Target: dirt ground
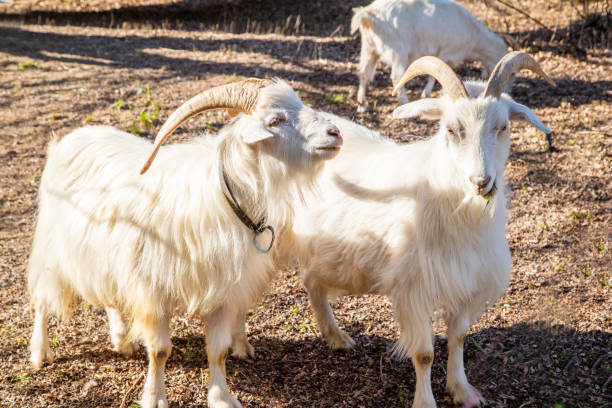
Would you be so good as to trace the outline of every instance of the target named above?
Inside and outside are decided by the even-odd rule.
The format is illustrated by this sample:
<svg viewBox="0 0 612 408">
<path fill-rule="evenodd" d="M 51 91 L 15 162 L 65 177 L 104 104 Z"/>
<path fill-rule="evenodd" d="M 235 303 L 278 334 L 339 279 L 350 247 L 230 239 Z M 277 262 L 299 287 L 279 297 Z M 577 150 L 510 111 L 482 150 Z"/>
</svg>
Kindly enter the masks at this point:
<svg viewBox="0 0 612 408">
<path fill-rule="evenodd" d="M 105 314 L 83 303 L 69 322 L 51 322 L 50 332 L 58 359 L 37 372 L 28 364 L 28 344 L 32 322 L 25 285 L 25 272 L 36 214 L 36 195 L 48 140 L 83 125 L 111 125 L 150 138 L 173 109 L 201 90 L 242 77 L 278 77 L 288 80 L 310 106 L 344 115 L 402 142 L 432 133 L 435 125 L 420 121 L 390 119 L 395 103 L 387 70 L 380 68 L 368 94 L 377 103 L 371 112 L 356 115 L 355 90 L 359 39 L 348 34 L 351 8 L 365 1 L 278 2 L 263 0 L 192 10 L 170 1 L 128 1 L 32 0 L 0 5 L 0 407 L 114 407 L 135 405 L 141 391 L 147 361 L 142 350 L 127 360 L 110 351 Z M 519 122 L 512 125 L 512 150 L 505 174 L 513 191 L 507 233 L 513 257 L 513 277 L 505 295 L 481 317 L 466 339 L 466 369 L 471 383 L 481 390 L 491 407 L 603 407 L 612 405 L 612 305 L 609 281 L 612 274 L 610 251 L 612 220 L 612 56 L 609 31 L 601 30 L 601 20 L 584 28 L 580 15 L 584 10 L 562 0 L 511 1 L 542 25 L 495 1 L 460 1 L 496 31 L 511 33 L 559 85 L 555 89 L 526 71 L 520 74 L 513 91 L 516 100 L 532 108 L 553 132 L 551 150 L 543 134 Z M 388 351 L 399 333 L 388 300 L 379 296 L 345 297 L 332 303 L 339 322 L 358 343 L 350 352 L 332 351 L 319 337 L 304 289 L 295 271 L 280 271 L 274 283 L 248 317 L 249 338 L 257 353 L 251 361 L 228 360 L 228 383 L 245 407 L 404 407 L 412 403 L 415 378 L 410 361 L 393 361 Z M 202 323 L 196 318 L 178 315 L 172 321 L 173 350 L 166 369 L 168 397 L 171 407 L 205 406 L 207 369 Z M 453 406 L 445 387 L 446 341 L 437 335 L 432 376 L 433 391 L 440 408 Z M 222 112 L 210 112 L 188 122 L 178 135 L 187 138 L 208 127 L 216 131 L 227 119 Z M 481 66 L 474 62 L 458 69 L 463 77 L 476 77 Z M 410 96 L 416 99 L 425 81 L 421 79 L 410 83 Z M 601 1 L 592 3 L 592 8 L 608 6 Z"/>
</svg>

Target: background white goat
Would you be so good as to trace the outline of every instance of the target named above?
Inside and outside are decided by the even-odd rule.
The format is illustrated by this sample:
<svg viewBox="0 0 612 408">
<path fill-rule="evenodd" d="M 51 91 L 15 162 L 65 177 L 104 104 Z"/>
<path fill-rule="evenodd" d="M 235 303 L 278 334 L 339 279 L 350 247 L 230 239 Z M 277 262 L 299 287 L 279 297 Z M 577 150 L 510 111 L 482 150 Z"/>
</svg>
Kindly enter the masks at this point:
<svg viewBox="0 0 612 408">
<path fill-rule="evenodd" d="M 352 34 L 359 30 L 361 35 L 361 51 L 358 69 L 359 85 L 357 96 L 358 110 L 362 112 L 367 109 L 366 90 L 368 84 L 373 78 L 378 60 L 391 67 L 391 79 L 394 85 L 398 83 L 400 77 L 410 63 L 421 56 L 434 55 L 452 65 L 458 65 L 467 60 L 481 60 L 486 70 L 482 76 L 488 76 L 498 60 L 507 53 L 507 46 L 504 40 L 489 30 L 463 7 L 451 0 L 377 0 L 367 6 L 355 8 L 351 24 Z M 434 84 L 434 78 L 430 77 L 422 95 L 429 96 Z M 404 87 L 399 94 L 401 103 L 408 103 Z"/>
<path fill-rule="evenodd" d="M 463 361 L 463 339 L 471 324 L 503 293 L 509 282 L 511 262 L 505 231 L 504 165 L 509 153 L 509 119 L 524 119 L 545 132 L 549 132 L 532 111 L 501 92 L 514 71 L 526 67 L 545 75 L 531 57 L 522 53 L 510 53 L 499 62 L 487 84 L 475 82 L 463 84 L 448 65 L 434 57 L 424 57 L 414 62 L 396 86 L 396 90 L 409 79 L 421 74 L 434 75 L 447 94 L 437 99 L 424 99 L 396 108 L 394 118 L 419 116 L 440 121 L 440 129 L 432 138 L 406 145 L 398 145 L 355 123 L 330 115 L 325 115 L 341 129 L 345 141 L 342 152 L 321 173 L 318 182 L 325 195 L 307 198 L 304 206 L 296 209 L 294 226 L 295 246 L 285 254 L 290 258 L 297 254 L 303 278 L 320 331 L 333 348 L 351 348 L 354 341 L 338 327 L 327 299 L 328 294 L 384 294 L 390 296 L 401 333 L 393 354 L 399 357 L 411 356 L 416 372 L 416 388 L 413 407 L 435 407 L 430 381 L 431 366 L 433 359 L 431 318 L 435 310 L 444 309 L 448 326 L 448 358 L 447 386 L 457 403 L 482 403 L 481 395 L 467 382 Z"/>
<path fill-rule="evenodd" d="M 49 312 L 64 318 L 69 316 L 74 298 L 79 297 L 91 304 L 106 308 L 111 326 L 111 339 L 116 350 L 129 355 L 135 349 L 132 340 L 141 339 L 148 350 L 149 365 L 141 405 L 146 408 L 167 406 L 164 379 L 164 366 L 170 352 L 169 320 L 176 307 L 203 317 L 207 325 L 206 338 L 210 372 L 208 402 L 211 407 L 239 407 L 241 403 L 229 393 L 225 380 L 225 356 L 231 344 L 235 354 L 243 356 L 250 352 L 242 326 L 247 308 L 265 288 L 274 269 L 269 256 L 255 249 L 253 233 L 239 219 L 224 196 L 223 172 L 239 204 L 252 219 L 280 229 L 290 223 L 294 198 L 321 168 L 323 161 L 336 155 L 342 140 L 336 127 L 302 103 L 290 86 L 281 81 L 247 80 L 209 90 L 189 100 L 170 117 L 158 134 L 154 151 L 144 169 L 144 173 L 158 151 L 157 164 L 144 175 L 139 175 L 136 165 L 144 161 L 151 151 L 151 145 L 145 140 L 109 127 L 88 127 L 79 129 L 50 145 L 40 187 L 38 220 L 29 264 L 28 281 L 35 318 L 31 344 L 31 361 L 36 368 L 53 359 L 48 343 L 47 324 Z M 218 138 L 202 137 L 191 143 L 159 148 L 174 129 L 191 116 L 208 109 L 224 108 L 235 114 L 244 111 L 220 131 Z"/>
</svg>

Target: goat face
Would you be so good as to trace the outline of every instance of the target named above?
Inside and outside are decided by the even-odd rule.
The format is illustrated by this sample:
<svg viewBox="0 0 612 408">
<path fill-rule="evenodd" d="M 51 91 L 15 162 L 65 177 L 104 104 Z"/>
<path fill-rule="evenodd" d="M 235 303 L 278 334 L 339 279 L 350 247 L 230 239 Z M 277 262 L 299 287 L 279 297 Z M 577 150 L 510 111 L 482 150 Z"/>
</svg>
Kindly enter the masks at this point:
<svg viewBox="0 0 612 408">
<path fill-rule="evenodd" d="M 440 130 L 443 134 L 448 162 L 452 163 L 455 171 L 461 176 L 457 179 L 466 194 L 486 195 L 492 192 L 498 175 L 503 175 L 504 165 L 509 152 L 508 114 L 498 100 L 491 98 L 473 100 L 461 99 L 453 103 L 452 109 L 447 109 L 440 119 Z"/>
<path fill-rule="evenodd" d="M 460 183 L 459 187 L 468 195 L 486 195 L 494 191 L 497 179 L 503 177 L 504 166 L 509 154 L 509 121 L 515 119 L 524 119 L 539 129 L 547 133 L 551 132 L 529 108 L 513 101 L 508 95 L 504 94 L 499 98 L 480 96 L 485 83 L 466 83 L 466 88 L 471 97 L 452 100 L 446 95 L 437 99 L 431 98 L 423 99 L 400 106 L 392 113 L 395 118 L 419 117 L 432 120 L 439 120 L 440 126 L 438 134 L 444 147 L 439 158 L 440 164 L 448 169 L 449 175 L 456 174 L 460 177 L 451 177 Z"/>
<path fill-rule="evenodd" d="M 332 158 L 336 156 L 342 144 L 342 138 L 338 128 L 312 109 L 304 105 L 290 86 L 284 82 L 280 81 L 262 89 L 259 103 L 251 116 L 258 122 L 259 131 L 255 141 L 262 141 L 261 146 L 265 152 L 288 161 L 298 167 L 307 168 L 310 163 L 315 163 Z"/>
</svg>

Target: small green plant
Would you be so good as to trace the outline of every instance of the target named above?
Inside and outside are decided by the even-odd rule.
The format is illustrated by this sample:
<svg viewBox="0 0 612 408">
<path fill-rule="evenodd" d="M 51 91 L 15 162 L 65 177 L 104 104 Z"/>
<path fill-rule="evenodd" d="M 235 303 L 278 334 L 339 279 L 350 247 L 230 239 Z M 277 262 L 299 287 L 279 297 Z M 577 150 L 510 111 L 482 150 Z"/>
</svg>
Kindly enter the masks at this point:
<svg viewBox="0 0 612 408">
<path fill-rule="evenodd" d="M 570 146 L 574 146 L 577 142 L 578 141 L 578 137 L 574 137 L 569 139 L 568 143 Z"/>
<path fill-rule="evenodd" d="M 23 62 L 19 62 L 18 64 L 19 68 L 24 69 L 31 68 L 35 68 L 36 66 L 36 62 L 34 61 L 27 61 Z"/>
<path fill-rule="evenodd" d="M 327 94 L 325 98 L 325 104 L 328 105 L 337 105 L 339 106 L 343 104 L 345 99 L 345 95 L 340 93 L 330 93 L 332 94 Z"/>
<path fill-rule="evenodd" d="M 609 285 L 609 280 L 607 272 L 604 272 L 604 275 L 602 281 L 600 282 L 603 288 L 604 287 L 608 287 Z"/>
<path fill-rule="evenodd" d="M 563 266 L 560 264 L 556 264 L 553 268 L 553 272 L 557 273 L 561 273 L 565 270 L 563 270 Z"/>
<path fill-rule="evenodd" d="M 52 339 L 52 344 L 54 348 L 56 348 L 60 345 L 59 344 L 57 341 L 55 335 Z"/>
<path fill-rule="evenodd" d="M 597 248 L 600 252 L 604 252 L 606 249 L 606 245 L 603 238 L 600 238 L 598 245 L 596 246 Z"/>
<path fill-rule="evenodd" d="M 315 321 L 311 321 L 307 319 L 306 319 L 301 323 L 300 327 L 300 331 L 303 332 L 309 331 L 315 333 L 316 323 Z"/>
<path fill-rule="evenodd" d="M 133 124 L 130 128 L 127 129 L 128 132 L 133 134 L 136 135 L 140 135 L 141 133 L 141 132 L 137 124 Z"/>
<path fill-rule="evenodd" d="M 151 113 L 144 111 L 142 111 L 139 115 L 140 123 L 148 127 L 152 125 L 157 121 L 158 117 L 157 112 L 153 112 Z"/>
<path fill-rule="evenodd" d="M 294 303 L 294 304 L 291 308 L 291 312 L 295 315 L 296 315 L 300 312 L 299 311 L 298 307 L 296 303 Z"/>
<path fill-rule="evenodd" d="M 118 99 L 110 106 L 118 110 L 122 108 L 125 104 L 125 101 L 122 99 Z"/>
<path fill-rule="evenodd" d="M 86 114 L 85 120 L 88 124 L 89 123 L 92 121 L 92 115 L 90 114 Z"/>
<path fill-rule="evenodd" d="M 570 215 L 570 217 L 576 220 L 581 220 L 587 217 L 587 213 L 580 211 L 576 212 L 572 212 Z"/>
<path fill-rule="evenodd" d="M 9 382 L 14 383 L 21 382 L 25 382 L 27 379 L 27 373 L 23 372 L 21 374 L 17 376 L 13 376 L 9 377 Z"/>
<path fill-rule="evenodd" d="M 592 277 L 593 275 L 592 271 L 590 269 L 590 265 L 587 263 L 586 271 L 583 273 L 585 277 Z"/>
<path fill-rule="evenodd" d="M 143 51 L 142 50 L 139 54 L 142 59 L 143 57 L 143 59 L 147 57 L 147 54 Z"/>
<path fill-rule="evenodd" d="M 17 339 L 17 342 L 21 344 L 22 345 L 27 346 L 27 342 L 23 339 Z"/>
</svg>

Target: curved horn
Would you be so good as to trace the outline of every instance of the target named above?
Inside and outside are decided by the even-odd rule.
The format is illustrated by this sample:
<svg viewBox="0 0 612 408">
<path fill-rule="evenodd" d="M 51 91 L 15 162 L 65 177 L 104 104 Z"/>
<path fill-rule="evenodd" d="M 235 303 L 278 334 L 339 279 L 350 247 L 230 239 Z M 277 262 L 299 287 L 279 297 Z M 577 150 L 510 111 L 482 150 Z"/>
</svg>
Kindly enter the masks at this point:
<svg viewBox="0 0 612 408">
<path fill-rule="evenodd" d="M 395 95 L 404 84 L 415 77 L 420 75 L 427 74 L 432 76 L 439 82 L 446 93 L 450 96 L 451 100 L 455 100 L 459 98 L 467 98 L 468 94 L 463 84 L 449 65 L 437 57 L 431 56 L 425 56 L 416 60 L 410 65 L 394 88 L 392 95 Z"/>
<path fill-rule="evenodd" d="M 250 113 L 254 110 L 257 103 L 259 92 L 261 88 L 270 84 L 270 80 L 255 79 L 253 78 L 216 87 L 205 91 L 193 97 L 181 105 L 178 109 L 173 112 L 163 125 L 155 138 L 154 149 L 149 158 L 139 173 L 143 174 L 148 170 L 158 151 L 161 146 L 173 132 L 177 128 L 190 117 L 207 110 L 222 108 L 226 108 L 232 117 L 241 112 Z"/>
<path fill-rule="evenodd" d="M 513 73 L 525 68 L 537 73 L 553 86 L 557 86 L 544 72 L 535 60 L 529 55 L 523 52 L 515 51 L 507 54 L 498 62 L 490 76 L 484 92 L 484 97 L 493 96 L 491 97 L 499 98 L 503 92 L 506 84 L 510 79 Z"/>
</svg>

